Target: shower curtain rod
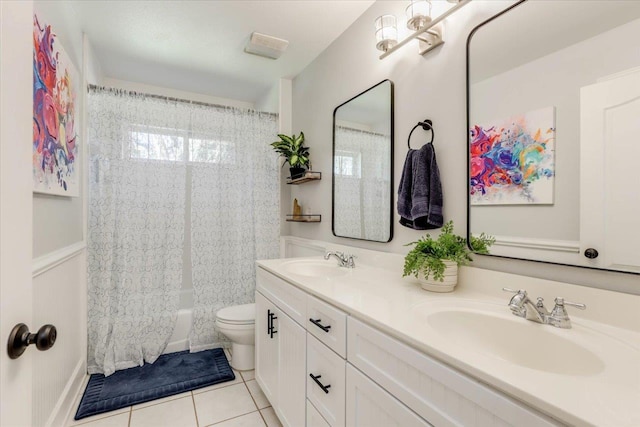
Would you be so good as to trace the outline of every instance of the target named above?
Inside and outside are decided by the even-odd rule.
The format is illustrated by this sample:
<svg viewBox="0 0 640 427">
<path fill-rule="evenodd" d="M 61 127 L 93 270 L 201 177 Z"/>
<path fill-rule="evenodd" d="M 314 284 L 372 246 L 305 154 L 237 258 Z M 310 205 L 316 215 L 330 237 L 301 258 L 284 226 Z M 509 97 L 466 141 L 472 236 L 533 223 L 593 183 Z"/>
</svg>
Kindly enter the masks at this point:
<svg viewBox="0 0 640 427">
<path fill-rule="evenodd" d="M 158 99 L 177 102 L 225 109 L 230 108 L 244 109 L 239 107 L 234 107 L 225 105 L 209 103 L 204 102 L 166 96 L 133 91 L 129 90 L 89 84 L 87 87 L 88 92 L 92 90 L 97 91 L 114 92 L 137 96 L 141 96 Z M 253 109 L 246 109 L 246 110 L 258 112 L 258 113 L 268 115 L 278 116 L 277 113 L 264 112 Z"/>
</svg>

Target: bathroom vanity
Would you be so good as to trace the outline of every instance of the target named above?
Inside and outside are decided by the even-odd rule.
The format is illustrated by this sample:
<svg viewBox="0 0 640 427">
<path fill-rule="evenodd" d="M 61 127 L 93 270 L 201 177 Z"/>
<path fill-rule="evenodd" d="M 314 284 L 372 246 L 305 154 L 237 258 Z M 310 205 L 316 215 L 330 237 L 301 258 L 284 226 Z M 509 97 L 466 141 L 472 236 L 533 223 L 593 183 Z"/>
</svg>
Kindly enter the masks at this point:
<svg viewBox="0 0 640 427">
<path fill-rule="evenodd" d="M 259 261 L 257 271 L 256 312 L 256 378 L 284 426 L 471 426 L 640 425 L 640 365 L 640 316 L 637 312 L 640 297 L 466 267 L 461 269 L 459 287 L 451 294 L 427 293 L 409 278 L 401 279 L 401 255 L 385 254 L 382 260 L 360 256 L 356 269 L 339 268 L 334 261 L 316 257 Z M 527 289 L 532 297 L 541 296 L 552 302 L 556 295 L 586 303 L 588 310 L 577 313 L 568 308 L 574 327 L 565 330 L 535 323 L 512 315 L 507 305 L 511 296 L 500 291 L 503 286 Z"/>
</svg>

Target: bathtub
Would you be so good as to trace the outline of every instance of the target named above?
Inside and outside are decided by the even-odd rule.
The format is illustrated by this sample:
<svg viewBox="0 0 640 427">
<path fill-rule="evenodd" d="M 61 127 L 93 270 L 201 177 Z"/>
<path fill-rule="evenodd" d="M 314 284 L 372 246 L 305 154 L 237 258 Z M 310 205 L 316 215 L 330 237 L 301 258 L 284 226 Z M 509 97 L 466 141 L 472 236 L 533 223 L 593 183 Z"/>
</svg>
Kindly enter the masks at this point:
<svg viewBox="0 0 640 427">
<path fill-rule="evenodd" d="M 191 329 L 193 313 L 193 297 L 191 288 L 180 291 L 180 298 L 179 307 L 176 324 L 172 335 L 166 348 L 163 353 L 171 353 L 190 349 L 189 348 L 189 334 Z"/>
</svg>

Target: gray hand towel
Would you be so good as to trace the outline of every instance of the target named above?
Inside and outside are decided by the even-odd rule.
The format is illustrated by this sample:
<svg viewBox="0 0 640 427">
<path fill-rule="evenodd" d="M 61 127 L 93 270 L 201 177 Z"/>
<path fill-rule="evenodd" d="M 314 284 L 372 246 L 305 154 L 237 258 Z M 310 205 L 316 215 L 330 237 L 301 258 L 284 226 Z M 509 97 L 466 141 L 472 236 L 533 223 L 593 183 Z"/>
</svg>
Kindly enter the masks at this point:
<svg viewBox="0 0 640 427">
<path fill-rule="evenodd" d="M 411 218 L 412 202 L 412 186 L 413 180 L 412 176 L 413 170 L 413 157 L 418 150 L 409 149 L 404 164 L 399 186 L 398 191 L 397 206 L 398 214 L 403 218 Z"/>
<path fill-rule="evenodd" d="M 429 143 L 424 145 L 420 150 L 410 150 L 415 152 L 408 154 L 403 173 L 404 180 L 400 179 L 403 187 L 399 188 L 398 201 L 398 211 L 401 217 L 400 223 L 407 227 L 419 230 L 441 228 L 444 222 L 443 215 L 443 197 L 439 171 L 433 144 Z M 411 173 L 408 172 L 407 163 L 411 159 Z M 410 189 L 408 186 L 407 177 L 410 177 Z M 401 198 L 403 210 L 400 210 Z M 410 207 L 410 213 L 405 209 Z"/>
</svg>

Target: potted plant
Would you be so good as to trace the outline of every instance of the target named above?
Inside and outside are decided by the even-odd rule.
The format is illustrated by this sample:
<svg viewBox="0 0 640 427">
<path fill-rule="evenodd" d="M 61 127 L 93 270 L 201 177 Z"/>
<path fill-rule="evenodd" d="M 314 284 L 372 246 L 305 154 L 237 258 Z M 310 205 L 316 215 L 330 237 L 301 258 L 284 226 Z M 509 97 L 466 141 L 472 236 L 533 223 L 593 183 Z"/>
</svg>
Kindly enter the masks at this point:
<svg viewBox="0 0 640 427">
<path fill-rule="evenodd" d="M 458 265 L 465 265 L 472 261 L 466 239 L 453 233 L 453 222 L 449 221 L 442 227 L 441 233 L 436 240 L 429 235 L 424 236 L 417 241 L 407 244 L 416 246 L 405 256 L 403 277 L 411 275 L 415 276 L 421 284 L 423 289 L 438 292 L 452 292 L 457 283 Z M 490 247 L 496 239 L 483 233 L 477 237 L 471 236 L 471 245 L 476 253 L 487 254 Z"/>
<path fill-rule="evenodd" d="M 286 158 L 283 165 L 289 162 L 291 178 L 294 179 L 303 176 L 305 172 L 305 168 L 309 163 L 309 147 L 304 147 L 304 135 L 301 131 L 299 136 L 293 135 L 292 137 L 282 134 L 278 134 L 280 140 L 270 144 L 279 155 Z"/>
</svg>

